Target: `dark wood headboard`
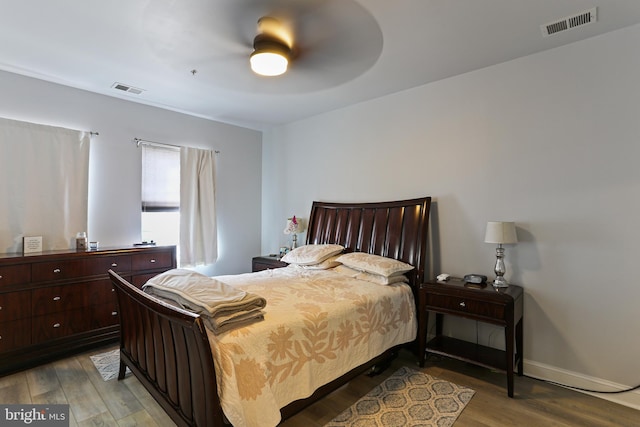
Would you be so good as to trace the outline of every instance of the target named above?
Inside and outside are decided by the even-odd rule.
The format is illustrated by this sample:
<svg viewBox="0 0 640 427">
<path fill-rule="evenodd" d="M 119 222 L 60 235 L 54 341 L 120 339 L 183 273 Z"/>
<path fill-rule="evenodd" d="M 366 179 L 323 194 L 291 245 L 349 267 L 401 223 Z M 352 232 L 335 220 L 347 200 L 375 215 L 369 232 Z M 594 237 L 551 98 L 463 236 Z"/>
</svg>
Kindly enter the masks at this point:
<svg viewBox="0 0 640 427">
<path fill-rule="evenodd" d="M 346 252 L 364 252 L 397 259 L 412 265 L 416 268 L 408 276 L 414 289 L 424 281 L 429 214 L 431 201 L 430 196 L 409 200 L 369 203 L 349 203 L 313 202 L 308 224 L 307 237 L 307 244 L 320 244 L 335 243 L 343 245 Z"/>
</svg>

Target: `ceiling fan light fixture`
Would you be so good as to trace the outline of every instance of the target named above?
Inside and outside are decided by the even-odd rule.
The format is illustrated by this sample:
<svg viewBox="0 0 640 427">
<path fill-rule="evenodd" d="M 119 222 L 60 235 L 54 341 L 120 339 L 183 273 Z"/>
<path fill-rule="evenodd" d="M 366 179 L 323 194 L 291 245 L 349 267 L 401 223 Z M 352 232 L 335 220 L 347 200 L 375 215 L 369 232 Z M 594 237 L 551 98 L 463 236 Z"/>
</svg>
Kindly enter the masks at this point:
<svg viewBox="0 0 640 427">
<path fill-rule="evenodd" d="M 290 52 L 290 48 L 286 45 L 277 40 L 259 34 L 254 41 L 254 51 L 250 57 L 251 69 L 257 74 L 264 76 L 277 76 L 286 72 L 288 67 Z"/>
</svg>

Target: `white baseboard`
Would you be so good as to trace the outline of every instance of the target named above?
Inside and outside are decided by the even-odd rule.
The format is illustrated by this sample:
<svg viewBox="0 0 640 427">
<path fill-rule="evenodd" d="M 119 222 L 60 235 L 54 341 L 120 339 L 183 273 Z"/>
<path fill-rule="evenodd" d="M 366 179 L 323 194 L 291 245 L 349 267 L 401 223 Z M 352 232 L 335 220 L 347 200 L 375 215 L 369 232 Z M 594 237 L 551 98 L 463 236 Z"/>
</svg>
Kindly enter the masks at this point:
<svg viewBox="0 0 640 427">
<path fill-rule="evenodd" d="M 556 383 L 593 390 L 612 391 L 618 391 L 627 389 L 638 384 L 622 385 L 598 378 L 586 376 L 582 374 L 524 359 L 524 372 L 526 376 L 538 379 L 550 381 Z M 640 389 L 628 392 L 611 394 L 609 393 L 594 393 L 577 390 L 577 391 L 620 404 L 629 407 L 640 410 Z"/>
</svg>

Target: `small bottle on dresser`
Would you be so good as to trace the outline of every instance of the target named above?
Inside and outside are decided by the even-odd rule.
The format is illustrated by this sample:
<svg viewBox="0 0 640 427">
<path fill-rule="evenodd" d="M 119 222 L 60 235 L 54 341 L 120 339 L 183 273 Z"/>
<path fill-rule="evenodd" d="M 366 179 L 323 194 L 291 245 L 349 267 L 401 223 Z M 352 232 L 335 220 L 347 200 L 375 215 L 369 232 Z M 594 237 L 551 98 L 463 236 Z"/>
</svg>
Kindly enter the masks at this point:
<svg viewBox="0 0 640 427">
<path fill-rule="evenodd" d="M 87 249 L 88 241 L 86 232 L 78 232 L 76 238 L 76 250 L 85 250 Z"/>
</svg>

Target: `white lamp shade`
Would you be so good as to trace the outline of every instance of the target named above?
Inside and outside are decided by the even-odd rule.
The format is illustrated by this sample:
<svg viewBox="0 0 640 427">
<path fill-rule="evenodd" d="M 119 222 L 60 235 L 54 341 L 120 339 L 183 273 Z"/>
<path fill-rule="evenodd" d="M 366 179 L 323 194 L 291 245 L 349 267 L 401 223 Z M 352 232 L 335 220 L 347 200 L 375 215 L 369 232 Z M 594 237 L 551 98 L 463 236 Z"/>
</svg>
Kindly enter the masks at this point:
<svg viewBox="0 0 640 427">
<path fill-rule="evenodd" d="M 284 234 L 295 234 L 299 232 L 299 220 L 296 218 L 294 223 L 294 217 L 287 220 L 287 224 L 284 230 Z"/>
<path fill-rule="evenodd" d="M 486 230 L 485 239 L 485 243 L 508 244 L 513 244 L 517 243 L 517 236 L 514 222 L 488 222 Z"/>
</svg>

